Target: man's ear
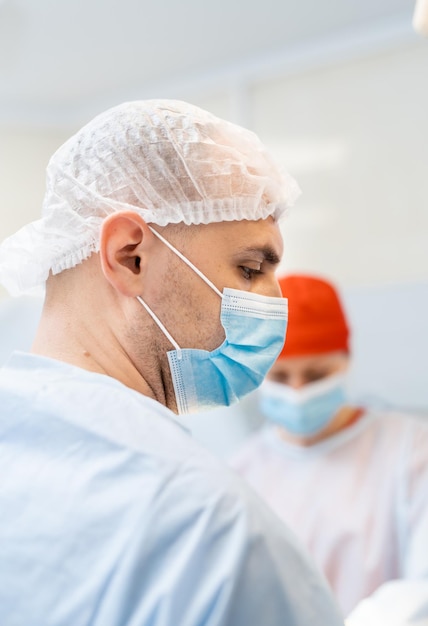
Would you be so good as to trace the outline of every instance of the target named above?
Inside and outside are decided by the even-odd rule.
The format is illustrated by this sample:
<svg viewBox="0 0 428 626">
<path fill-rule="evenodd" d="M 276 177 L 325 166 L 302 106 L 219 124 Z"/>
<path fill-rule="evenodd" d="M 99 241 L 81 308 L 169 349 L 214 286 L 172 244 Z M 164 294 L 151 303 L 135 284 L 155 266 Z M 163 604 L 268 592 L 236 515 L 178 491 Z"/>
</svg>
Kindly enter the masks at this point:
<svg viewBox="0 0 428 626">
<path fill-rule="evenodd" d="M 144 253 L 154 236 L 141 216 L 132 211 L 125 211 L 111 214 L 103 222 L 100 240 L 100 257 L 102 270 L 106 278 L 115 289 L 124 295 L 134 297 L 141 293 L 141 273 L 143 269 Z"/>
</svg>

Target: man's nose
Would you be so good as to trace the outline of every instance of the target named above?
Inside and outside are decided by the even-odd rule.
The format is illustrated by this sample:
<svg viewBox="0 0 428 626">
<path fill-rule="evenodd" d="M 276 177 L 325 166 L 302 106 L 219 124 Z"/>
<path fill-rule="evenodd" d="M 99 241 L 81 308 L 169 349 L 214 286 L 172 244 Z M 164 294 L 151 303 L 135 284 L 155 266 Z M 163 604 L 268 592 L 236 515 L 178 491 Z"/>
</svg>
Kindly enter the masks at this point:
<svg viewBox="0 0 428 626">
<path fill-rule="evenodd" d="M 300 390 L 305 384 L 306 382 L 302 376 L 298 374 L 290 377 L 289 378 L 287 382 L 288 386 L 289 386 L 296 390 Z"/>
<path fill-rule="evenodd" d="M 276 276 L 272 274 L 272 277 L 267 277 L 264 285 L 264 289 L 262 294 L 271 297 L 282 297 L 282 294 L 278 280 Z"/>
</svg>

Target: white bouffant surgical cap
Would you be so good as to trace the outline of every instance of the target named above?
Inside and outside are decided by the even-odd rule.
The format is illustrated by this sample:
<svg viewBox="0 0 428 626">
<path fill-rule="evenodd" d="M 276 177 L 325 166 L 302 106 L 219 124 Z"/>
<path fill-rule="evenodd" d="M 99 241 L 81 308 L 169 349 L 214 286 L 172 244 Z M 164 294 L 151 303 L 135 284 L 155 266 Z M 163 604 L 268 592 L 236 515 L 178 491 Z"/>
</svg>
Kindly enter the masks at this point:
<svg viewBox="0 0 428 626">
<path fill-rule="evenodd" d="M 206 224 L 223 221 L 264 219 L 271 215 L 277 220 L 299 194 L 298 184 L 291 177 L 277 167 L 255 134 L 185 102 L 170 100 L 149 100 L 124 103 L 97 116 L 56 151 L 47 166 L 47 184 L 41 219 L 26 226 L 3 242 L 0 248 L 0 282 L 14 295 L 44 284 L 50 272 L 55 274 L 75 266 L 99 250 L 102 221 L 112 213 L 127 210 L 135 211 L 148 223 L 164 226 L 168 224 Z"/>
</svg>

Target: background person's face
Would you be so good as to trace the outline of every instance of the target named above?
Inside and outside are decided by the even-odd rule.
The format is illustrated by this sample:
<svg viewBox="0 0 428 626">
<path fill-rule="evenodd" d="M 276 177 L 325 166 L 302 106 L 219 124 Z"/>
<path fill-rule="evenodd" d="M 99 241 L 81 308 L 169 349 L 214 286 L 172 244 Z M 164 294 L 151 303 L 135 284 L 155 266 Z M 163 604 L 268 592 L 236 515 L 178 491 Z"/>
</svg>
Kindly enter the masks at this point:
<svg viewBox="0 0 428 626">
<path fill-rule="evenodd" d="M 295 389 L 303 388 L 303 386 L 313 382 L 318 381 L 331 375 L 346 371 L 349 365 L 349 357 L 345 352 L 339 351 L 316 355 L 290 357 L 277 360 L 269 372 L 267 376 L 269 380 L 287 385 Z"/>
</svg>

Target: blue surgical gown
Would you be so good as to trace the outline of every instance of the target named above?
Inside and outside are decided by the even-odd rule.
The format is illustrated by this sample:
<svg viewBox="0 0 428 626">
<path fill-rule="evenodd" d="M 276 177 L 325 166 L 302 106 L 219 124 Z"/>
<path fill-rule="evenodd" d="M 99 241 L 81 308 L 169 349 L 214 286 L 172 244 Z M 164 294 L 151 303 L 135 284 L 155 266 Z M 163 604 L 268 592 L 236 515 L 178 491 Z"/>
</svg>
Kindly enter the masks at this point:
<svg viewBox="0 0 428 626">
<path fill-rule="evenodd" d="M 109 377 L 31 354 L 15 354 L 0 373 L 0 625 L 6 626 L 336 626 L 343 623 L 324 581 L 284 526 L 231 471 L 192 440 L 166 408 Z"/>
</svg>

